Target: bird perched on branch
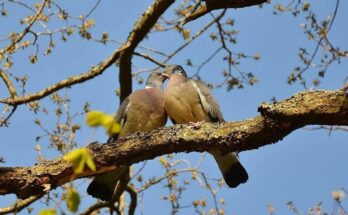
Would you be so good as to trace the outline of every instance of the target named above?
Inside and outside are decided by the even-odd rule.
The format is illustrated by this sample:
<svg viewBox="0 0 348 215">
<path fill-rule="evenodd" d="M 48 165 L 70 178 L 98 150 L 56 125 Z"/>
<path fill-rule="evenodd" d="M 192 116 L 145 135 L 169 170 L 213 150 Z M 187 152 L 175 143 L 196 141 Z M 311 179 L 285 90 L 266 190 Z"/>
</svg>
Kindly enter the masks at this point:
<svg viewBox="0 0 348 215">
<path fill-rule="evenodd" d="M 167 116 L 164 110 L 164 95 L 162 89 L 163 83 L 166 78 L 160 72 L 156 71 L 150 74 L 147 80 L 145 89 L 138 90 L 134 92 L 125 99 L 120 106 L 119 110 L 116 115 L 116 119 L 121 125 L 122 129 L 117 138 L 126 136 L 132 133 L 141 131 L 148 132 L 165 125 L 167 121 Z M 118 180 L 122 174 L 129 174 L 129 166 L 121 166 L 108 173 L 102 175 L 96 176 L 90 184 L 87 189 L 88 194 L 96 198 L 106 201 L 110 201 L 113 197 L 116 185 Z M 110 138 L 115 140 L 115 137 Z"/>
<path fill-rule="evenodd" d="M 165 110 L 174 124 L 205 122 L 224 122 L 224 120 L 218 104 L 208 87 L 200 81 L 188 78 L 186 73 L 182 67 L 178 65 L 172 65 L 166 67 L 163 75 L 169 77 L 169 82 L 165 90 L 164 97 L 165 95 Z M 230 187 L 237 187 L 239 184 L 244 183 L 248 180 L 248 175 L 246 171 L 239 161 L 237 157 L 236 153 L 226 153 L 228 154 L 221 153 L 219 150 L 216 150 L 208 152 L 213 155 L 217 163 L 226 183 Z"/>
</svg>

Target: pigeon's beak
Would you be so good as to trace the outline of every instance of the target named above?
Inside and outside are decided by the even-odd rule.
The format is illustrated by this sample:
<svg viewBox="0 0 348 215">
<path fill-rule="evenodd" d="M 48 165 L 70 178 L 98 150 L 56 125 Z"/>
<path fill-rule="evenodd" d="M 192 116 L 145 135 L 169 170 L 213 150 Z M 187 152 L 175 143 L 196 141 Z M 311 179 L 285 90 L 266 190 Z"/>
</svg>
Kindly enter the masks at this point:
<svg viewBox="0 0 348 215">
<path fill-rule="evenodd" d="M 171 76 L 164 72 L 160 74 L 166 79 L 169 79 L 170 77 Z"/>
</svg>

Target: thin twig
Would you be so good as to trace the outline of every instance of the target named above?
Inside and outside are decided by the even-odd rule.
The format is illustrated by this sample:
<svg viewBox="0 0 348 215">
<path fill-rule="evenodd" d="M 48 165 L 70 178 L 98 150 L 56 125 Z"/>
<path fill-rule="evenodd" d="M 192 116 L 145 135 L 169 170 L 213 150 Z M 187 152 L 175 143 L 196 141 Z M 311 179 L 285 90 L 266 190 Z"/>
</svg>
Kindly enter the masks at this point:
<svg viewBox="0 0 348 215">
<path fill-rule="evenodd" d="M 200 70 L 208 63 L 221 51 L 222 47 L 220 47 L 212 53 L 208 58 L 199 65 L 196 72 L 194 76 L 198 77 L 199 75 Z"/>
<path fill-rule="evenodd" d="M 96 4 L 95 4 L 91 10 L 89 11 L 85 17 L 86 18 L 88 18 L 95 10 L 99 5 L 101 1 L 102 0 L 97 0 Z"/>
<path fill-rule="evenodd" d="M 116 51 L 111 55 L 103 62 L 101 63 L 97 66 L 93 67 L 88 71 L 87 72 L 80 75 L 72 76 L 68 78 L 50 86 L 38 92 L 14 99 L 10 98 L 6 99 L 0 99 L 0 103 L 4 103 L 13 106 L 22 104 L 41 99 L 63 88 L 86 81 L 95 77 L 101 74 L 119 58 L 121 52 L 128 48 L 129 47 L 128 43 L 127 45 L 123 46 Z"/>
<path fill-rule="evenodd" d="M 42 197 L 44 195 L 38 195 L 36 196 L 32 196 L 24 200 L 19 200 L 21 199 L 16 200 L 16 202 L 12 205 L 7 207 L 1 208 L 0 209 L 0 215 L 12 213 L 17 213 L 34 202 Z"/>
<path fill-rule="evenodd" d="M 130 180 L 134 179 L 135 178 L 142 172 L 145 167 L 147 163 L 147 161 L 144 161 L 142 165 L 136 173 L 132 176 Z"/>
<path fill-rule="evenodd" d="M 228 61 L 228 67 L 229 75 L 231 75 L 231 70 L 232 56 L 232 52 L 227 46 L 225 42 L 225 37 L 224 39 L 223 32 L 224 32 L 220 22 L 218 21 L 220 20 L 217 20 L 215 21 L 219 30 L 220 39 L 222 46 L 222 47 L 228 54 L 228 58 L 227 63 Z M 224 14 L 226 11 L 226 9 L 224 9 L 223 12 Z"/>
<path fill-rule="evenodd" d="M 185 48 L 187 46 L 194 40 L 200 36 L 213 25 L 216 21 L 216 20 L 220 20 L 224 15 L 224 12 L 221 12 L 215 19 L 210 22 L 199 31 L 197 32 L 191 37 L 182 45 L 171 53 L 162 63 L 165 64 L 173 57 L 179 52 Z"/>
<path fill-rule="evenodd" d="M 35 10 L 33 8 L 26 4 L 22 2 L 14 0 L 8 0 L 8 2 L 12 3 L 17 4 L 35 13 Z"/>
<path fill-rule="evenodd" d="M 341 0 L 337 0 L 336 3 L 334 13 L 328 28 L 326 32 L 325 31 L 324 36 L 321 37 L 317 43 L 316 47 L 309 61 L 305 67 L 299 72 L 299 75 L 303 74 L 312 64 L 313 61 L 318 51 L 320 46 L 321 46 L 321 42 L 327 37 L 327 35 L 331 29 L 332 26 L 336 17 L 339 5 L 339 1 Z"/>
<path fill-rule="evenodd" d="M 166 65 L 156 60 L 149 55 L 144 53 L 134 52 L 134 55 L 137 56 L 143 57 L 143 58 L 148 60 L 157 65 L 163 68 L 167 66 Z"/>
<path fill-rule="evenodd" d="M 302 129 L 309 130 L 317 130 L 326 129 L 331 131 L 335 130 L 338 131 L 336 130 L 344 131 L 348 132 L 348 126 L 317 126 L 315 127 L 305 127 Z"/>
<path fill-rule="evenodd" d="M 217 202 L 216 198 L 216 194 L 215 193 L 211 187 L 204 172 L 198 171 L 200 173 L 204 180 L 205 184 L 205 185 L 213 197 L 215 208 L 217 212 L 219 211 Z"/>
<path fill-rule="evenodd" d="M 28 24 L 28 25 L 19 36 L 14 39 L 11 44 L 4 49 L 2 51 L 3 54 L 13 49 L 14 49 L 15 45 L 22 40 L 25 36 L 30 30 L 30 29 L 42 13 L 43 10 L 48 0 L 43 0 L 43 1 L 40 7 L 37 11 L 35 15 L 30 21 Z"/>
<path fill-rule="evenodd" d="M 10 113 L 5 119 L 0 122 L 0 127 L 4 125 L 8 126 L 6 125 L 8 125 L 7 122 L 11 117 L 17 109 L 18 106 L 14 106 L 11 111 Z"/>
<path fill-rule="evenodd" d="M 81 213 L 79 214 L 82 215 L 89 215 L 93 212 L 102 208 L 107 208 L 105 207 L 111 208 L 109 207 L 114 207 L 112 203 L 111 205 L 109 202 L 97 202 L 85 210 Z"/>
<path fill-rule="evenodd" d="M 15 88 L 11 81 L 9 76 L 1 69 L 0 70 L 0 76 L 4 82 L 6 86 L 7 87 L 10 94 L 11 98 L 15 99 L 17 97 L 17 93 Z"/>
<path fill-rule="evenodd" d="M 168 172 L 167 174 L 149 182 L 149 184 L 145 184 L 142 188 L 138 189 L 137 192 L 138 193 L 142 192 L 146 190 L 154 185 L 158 184 L 159 183 L 165 179 L 179 173 L 192 172 L 200 172 L 195 168 L 183 168 L 185 169 L 181 169 Z"/>
</svg>

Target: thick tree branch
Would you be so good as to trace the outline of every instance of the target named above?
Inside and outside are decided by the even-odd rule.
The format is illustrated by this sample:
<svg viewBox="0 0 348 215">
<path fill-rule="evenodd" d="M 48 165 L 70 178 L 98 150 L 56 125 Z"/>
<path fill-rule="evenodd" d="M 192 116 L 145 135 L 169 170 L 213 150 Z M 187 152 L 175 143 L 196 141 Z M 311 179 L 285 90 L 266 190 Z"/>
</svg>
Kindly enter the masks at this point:
<svg viewBox="0 0 348 215">
<path fill-rule="evenodd" d="M 137 21 L 127 40 L 130 45 L 128 49 L 121 54 L 119 63 L 120 65 L 120 71 L 119 75 L 120 89 L 121 93 L 120 96 L 120 100 L 123 101 L 132 91 L 131 65 L 131 60 L 135 49 L 138 45 L 146 36 L 151 29 L 155 24 L 159 18 L 169 7 L 176 0 L 156 0 L 145 12 Z"/>
<path fill-rule="evenodd" d="M 335 91 L 308 91 L 299 93 L 288 99 L 274 104 L 262 104 L 259 108 L 261 115 L 240 122 L 212 123 L 204 123 L 200 126 L 186 125 L 179 125 L 159 129 L 149 133 L 137 133 L 118 140 L 114 143 L 100 144 L 89 144 L 88 148 L 97 166 L 98 172 L 85 171 L 75 178 L 87 177 L 109 171 L 115 168 L 114 165 L 130 165 L 142 161 L 151 159 L 166 154 L 181 152 L 200 152 L 218 149 L 225 151 L 242 151 L 256 149 L 262 146 L 274 143 L 282 139 L 293 131 L 306 125 L 348 125 L 348 94 L 342 90 Z M 71 180 L 73 173 L 72 166 L 61 158 L 43 162 L 31 167 L 0 167 L 0 195 L 14 193 L 20 198 L 26 198 L 32 195 L 43 194 L 45 190 L 55 188 Z"/>
<path fill-rule="evenodd" d="M 270 1 L 268 0 L 233 0 L 235 1 L 227 0 L 205 0 L 205 5 L 202 6 L 197 9 L 198 8 L 195 8 L 192 14 L 185 18 L 185 19 L 182 24 L 186 24 L 186 23 L 194 20 L 208 13 L 213 10 L 221 9 L 234 8 L 234 9 L 238 8 L 251 7 L 249 6 L 261 5 L 264 3 Z"/>
</svg>

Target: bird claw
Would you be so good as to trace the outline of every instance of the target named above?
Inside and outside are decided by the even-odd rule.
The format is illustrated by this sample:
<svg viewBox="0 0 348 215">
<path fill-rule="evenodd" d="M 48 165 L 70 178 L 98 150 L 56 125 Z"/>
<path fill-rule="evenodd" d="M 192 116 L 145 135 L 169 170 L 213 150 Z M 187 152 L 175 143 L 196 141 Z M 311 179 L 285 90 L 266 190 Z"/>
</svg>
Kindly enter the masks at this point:
<svg viewBox="0 0 348 215">
<path fill-rule="evenodd" d="M 201 127 L 204 122 L 205 121 L 200 121 L 198 122 L 189 122 L 191 128 L 193 129 L 197 129 L 201 128 Z"/>
</svg>

